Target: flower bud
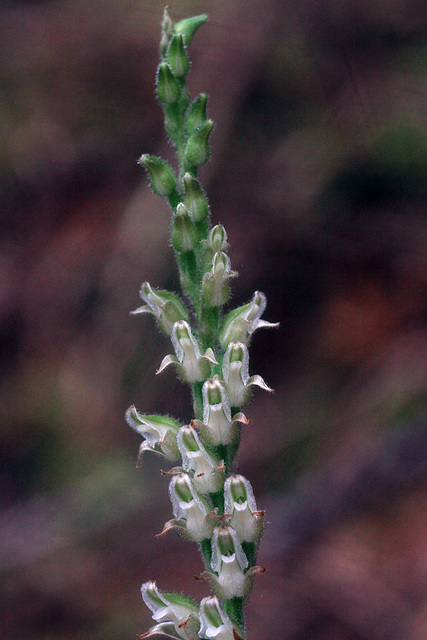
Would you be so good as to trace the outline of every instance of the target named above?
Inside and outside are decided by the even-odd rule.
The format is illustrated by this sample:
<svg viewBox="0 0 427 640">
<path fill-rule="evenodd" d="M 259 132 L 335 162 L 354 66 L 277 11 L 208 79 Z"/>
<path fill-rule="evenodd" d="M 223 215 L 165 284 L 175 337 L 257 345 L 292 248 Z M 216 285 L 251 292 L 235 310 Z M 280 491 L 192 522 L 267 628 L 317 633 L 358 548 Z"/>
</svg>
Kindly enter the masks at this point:
<svg viewBox="0 0 427 640">
<path fill-rule="evenodd" d="M 143 636 L 146 638 L 156 634 L 163 635 L 174 638 L 181 638 L 185 640 L 190 640 L 198 635 L 200 624 L 198 615 L 199 609 L 198 605 L 190 598 L 181 594 L 169 593 L 163 593 L 159 591 L 154 581 L 150 581 L 143 584 L 141 588 L 141 592 L 144 602 L 152 612 L 152 616 L 154 620 L 161 623 L 150 629 L 149 633 Z"/>
<path fill-rule="evenodd" d="M 230 515 L 229 523 L 236 532 L 240 542 L 258 542 L 262 533 L 263 524 L 261 512 L 257 512 L 256 504 L 251 484 L 247 479 L 240 475 L 231 475 L 226 481 L 224 486 L 225 512 Z"/>
<path fill-rule="evenodd" d="M 204 93 L 200 93 L 195 99 L 191 105 L 188 111 L 185 121 L 184 128 L 187 133 L 192 133 L 193 131 L 207 120 L 206 108 L 207 104 L 207 95 Z"/>
<path fill-rule="evenodd" d="M 259 319 L 266 308 L 266 298 L 263 293 L 256 291 L 252 299 L 249 303 L 231 311 L 225 317 L 221 325 L 219 333 L 219 340 L 224 349 L 232 341 L 238 341 L 247 345 L 254 331 L 263 327 L 277 327 L 279 323 L 270 323 Z"/>
<path fill-rule="evenodd" d="M 235 640 L 236 637 L 233 630 L 233 625 L 230 619 L 222 609 L 216 596 L 209 596 L 201 599 L 199 616 L 201 623 L 201 627 L 199 631 L 199 637 L 207 639 L 224 640 Z"/>
<path fill-rule="evenodd" d="M 183 467 L 186 472 L 193 472 L 193 481 L 197 491 L 204 495 L 218 492 L 223 487 L 225 475 L 219 460 L 212 454 L 208 452 L 201 442 L 194 428 L 190 426 L 185 426 L 180 429 L 177 435 L 177 444 L 182 457 Z"/>
<path fill-rule="evenodd" d="M 163 290 L 153 290 L 150 283 L 146 282 L 142 284 L 140 291 L 140 297 L 147 304 L 140 307 L 131 313 L 135 315 L 145 313 L 150 313 L 155 316 L 158 326 L 166 335 L 170 335 L 174 323 L 180 320 L 188 321 L 188 313 L 185 307 L 179 298 L 171 292 Z"/>
<path fill-rule="evenodd" d="M 227 241 L 227 233 L 225 229 L 221 224 L 218 224 L 213 227 L 209 233 L 207 241 L 208 247 L 215 253 L 221 251 L 225 251 L 228 249 L 229 245 Z"/>
<path fill-rule="evenodd" d="M 208 267 L 211 263 L 215 254 L 216 253 L 221 251 L 226 252 L 229 246 L 227 239 L 227 234 L 225 229 L 222 225 L 218 224 L 213 227 L 210 231 L 207 238 L 206 243 L 205 259 L 204 257 L 206 267 Z"/>
<path fill-rule="evenodd" d="M 145 438 L 145 442 L 141 445 L 139 459 L 140 460 L 144 451 L 153 451 L 161 454 L 171 461 L 175 461 L 179 459 L 179 450 L 177 444 L 177 433 L 182 425 L 177 421 L 167 416 L 151 415 L 144 415 L 139 413 L 133 404 L 127 411 L 125 415 L 126 420 L 130 427 Z"/>
<path fill-rule="evenodd" d="M 189 47 L 188 46 L 191 42 L 197 29 L 201 26 L 207 21 L 208 17 L 205 13 L 200 15 L 191 17 L 182 20 L 174 25 L 174 31 L 178 34 L 182 34 L 184 41 L 185 46 Z"/>
<path fill-rule="evenodd" d="M 189 62 L 184 45 L 184 40 L 182 34 L 175 34 L 171 40 L 167 54 L 167 62 L 176 78 L 181 78 L 189 71 Z"/>
<path fill-rule="evenodd" d="M 174 249 L 183 252 L 192 250 L 198 245 L 198 235 L 196 227 L 192 221 L 188 210 L 183 203 L 179 203 L 173 221 L 171 238 Z"/>
<path fill-rule="evenodd" d="M 205 498 L 198 494 L 192 481 L 189 475 L 183 473 L 173 477 L 169 487 L 169 493 L 172 504 L 173 511 L 176 521 L 171 521 L 170 526 L 179 528 L 184 535 L 193 541 L 200 542 L 207 538 L 211 538 L 215 520 L 211 508 Z"/>
<path fill-rule="evenodd" d="M 249 354 L 248 349 L 244 343 L 234 341 L 229 343 L 223 359 L 223 363 L 222 370 L 225 387 L 232 407 L 241 407 L 249 402 L 251 394 L 251 387 L 255 385 L 269 392 L 273 391 L 265 382 L 261 376 L 257 375 L 249 377 Z"/>
<path fill-rule="evenodd" d="M 231 265 L 229 257 L 223 251 L 215 253 L 212 263 L 212 267 L 210 271 L 204 275 L 202 285 L 202 298 L 206 305 L 213 307 L 220 306 L 226 303 L 230 297 L 230 287 L 228 281 L 231 278 L 237 276 L 237 272 L 231 270 Z"/>
<path fill-rule="evenodd" d="M 184 203 L 190 214 L 192 220 L 197 223 L 203 221 L 208 216 L 209 210 L 206 197 L 197 179 L 187 172 L 183 175 L 183 180 L 185 192 L 184 199 Z"/>
<path fill-rule="evenodd" d="M 208 160 L 210 152 L 208 141 L 209 136 L 214 126 L 214 122 L 208 118 L 200 125 L 199 125 L 189 137 L 185 149 L 185 157 L 188 163 L 195 166 L 199 166 L 203 164 Z"/>
<path fill-rule="evenodd" d="M 156 195 L 165 196 L 171 195 L 176 190 L 176 177 L 170 165 L 164 160 L 158 157 L 152 156 L 144 153 L 137 162 L 148 170 L 150 177 L 150 185 L 152 190 Z"/>
<path fill-rule="evenodd" d="M 167 6 L 165 7 L 163 17 L 161 24 L 161 29 L 160 52 L 163 59 L 166 55 L 169 44 L 174 32 L 173 23 L 169 15 Z"/>
<path fill-rule="evenodd" d="M 165 104 L 173 104 L 179 101 L 181 90 L 179 83 L 174 76 L 170 67 L 165 61 L 159 65 L 157 75 L 157 95 L 160 101 Z"/>
</svg>

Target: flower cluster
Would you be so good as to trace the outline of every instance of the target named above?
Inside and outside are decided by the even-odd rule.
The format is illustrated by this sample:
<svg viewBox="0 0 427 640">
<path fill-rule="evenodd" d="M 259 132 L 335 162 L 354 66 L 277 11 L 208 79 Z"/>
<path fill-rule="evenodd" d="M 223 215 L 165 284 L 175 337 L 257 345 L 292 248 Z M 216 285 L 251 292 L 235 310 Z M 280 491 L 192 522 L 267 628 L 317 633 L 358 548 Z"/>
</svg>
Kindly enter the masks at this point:
<svg viewBox="0 0 427 640">
<path fill-rule="evenodd" d="M 146 638 L 159 634 L 171 638 L 233 640 L 244 637 L 243 600 L 251 590 L 255 574 L 264 570 L 256 565 L 257 550 L 263 531 L 263 512 L 258 510 L 251 484 L 244 476 L 234 473 L 234 461 L 240 442 L 242 426 L 250 424 L 242 409 L 249 402 L 254 386 L 272 392 L 260 375 L 249 375 L 249 345 L 253 334 L 258 328 L 278 326 L 260 319 L 266 307 L 266 295 L 257 291 L 248 303 L 224 314 L 223 307 L 231 298 L 230 280 L 238 275 L 231 267 L 227 234 L 222 225 L 211 226 L 208 202 L 197 176 L 199 168 L 209 157 L 208 139 L 214 124 L 206 115 L 207 97 L 202 93 L 190 104 L 186 81 L 189 65 L 187 48 L 197 30 L 208 18 L 204 15 L 192 17 L 174 24 L 165 9 L 160 47 L 161 60 L 157 72 L 157 95 L 164 111 L 166 131 L 177 152 L 179 170 L 177 174 L 165 160 L 145 153 L 138 162 L 147 169 L 153 193 L 167 198 L 172 211 L 171 242 L 176 255 L 182 289 L 189 304 L 185 305 L 177 294 L 168 291 L 155 289 L 147 282 L 142 285 L 140 295 L 144 303 L 133 314 L 151 314 L 164 334 L 170 337 L 173 353 L 163 356 L 157 374 L 174 364 L 179 378 L 191 387 L 195 417 L 187 425 L 169 416 L 142 414 L 133 405 L 126 413 L 127 423 L 143 437 L 138 459 L 140 464 L 144 452 L 156 452 L 176 465 L 167 472 L 170 477 L 169 492 L 174 517 L 165 524 L 160 536 L 174 528 L 188 540 L 199 544 L 205 567 L 199 578 L 209 582 L 213 595 L 203 599 L 199 605 L 182 594 L 161 592 L 151 580 L 142 586 L 142 599 L 152 612 L 156 625 L 139 638 Z"/>
</svg>

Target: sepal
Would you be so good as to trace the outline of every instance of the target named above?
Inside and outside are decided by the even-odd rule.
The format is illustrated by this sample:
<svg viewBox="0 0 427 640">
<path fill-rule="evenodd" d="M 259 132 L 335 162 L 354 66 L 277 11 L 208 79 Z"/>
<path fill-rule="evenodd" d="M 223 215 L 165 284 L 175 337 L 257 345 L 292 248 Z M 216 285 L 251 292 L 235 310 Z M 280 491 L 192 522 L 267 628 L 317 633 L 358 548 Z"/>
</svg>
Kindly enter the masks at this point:
<svg viewBox="0 0 427 640">
<path fill-rule="evenodd" d="M 173 220 L 171 240 L 175 250 L 182 252 L 193 250 L 198 245 L 198 235 L 197 230 L 191 218 L 190 213 L 184 204 L 180 202 L 177 207 L 176 213 Z"/>
<path fill-rule="evenodd" d="M 153 290 L 150 283 L 146 282 L 142 284 L 140 291 L 140 297 L 146 304 L 131 312 L 134 315 L 138 314 L 149 313 L 155 316 L 158 326 L 166 335 L 170 336 L 172 328 L 175 322 L 182 320 L 188 321 L 188 312 L 181 300 L 174 293 L 163 290 Z"/>
<path fill-rule="evenodd" d="M 248 403 L 251 396 L 252 386 L 257 386 L 266 391 L 274 392 L 265 382 L 261 376 L 257 375 L 249 377 L 249 354 L 247 346 L 242 342 L 236 342 L 234 341 L 229 343 L 224 355 L 222 369 L 224 383 L 230 403 L 231 407 L 240 407 Z"/>
<path fill-rule="evenodd" d="M 267 301 L 263 293 L 256 291 L 251 301 L 247 304 L 230 311 L 225 317 L 221 325 L 219 333 L 219 340 L 224 349 L 226 348 L 231 341 L 236 341 L 241 342 L 247 346 L 253 333 L 258 329 L 264 327 L 277 327 L 280 323 L 271 323 L 260 319 L 265 309 Z"/>
<path fill-rule="evenodd" d="M 185 193 L 184 198 L 184 203 L 188 210 L 193 221 L 197 223 L 205 220 L 209 213 L 208 202 L 201 186 L 197 179 L 187 172 L 183 177 L 183 181 Z"/>
<path fill-rule="evenodd" d="M 175 33 L 183 35 L 185 46 L 189 47 L 188 46 L 191 42 L 197 30 L 201 26 L 207 21 L 208 17 L 205 13 L 200 15 L 191 17 L 184 19 L 180 21 L 174 25 L 174 29 Z"/>
<path fill-rule="evenodd" d="M 161 62 L 158 68 L 157 75 L 157 95 L 160 101 L 164 104 L 174 104 L 178 102 L 181 92 L 180 84 L 174 76 L 170 67 L 166 62 Z"/>
<path fill-rule="evenodd" d="M 211 132 L 214 126 L 214 122 L 209 118 L 202 123 L 192 132 L 188 138 L 185 149 L 185 158 L 190 165 L 199 166 L 205 163 L 209 159 L 210 151 L 208 141 Z"/>
<path fill-rule="evenodd" d="M 184 128 L 187 133 L 193 133 L 193 131 L 207 120 L 207 95 L 204 93 L 200 93 L 195 99 L 190 106 L 187 114 L 185 119 Z"/>
<path fill-rule="evenodd" d="M 170 43 L 167 55 L 167 62 L 171 69 L 174 76 L 178 78 L 185 76 L 189 69 L 189 61 L 185 49 L 183 35 L 178 33 L 174 35 Z"/>
</svg>

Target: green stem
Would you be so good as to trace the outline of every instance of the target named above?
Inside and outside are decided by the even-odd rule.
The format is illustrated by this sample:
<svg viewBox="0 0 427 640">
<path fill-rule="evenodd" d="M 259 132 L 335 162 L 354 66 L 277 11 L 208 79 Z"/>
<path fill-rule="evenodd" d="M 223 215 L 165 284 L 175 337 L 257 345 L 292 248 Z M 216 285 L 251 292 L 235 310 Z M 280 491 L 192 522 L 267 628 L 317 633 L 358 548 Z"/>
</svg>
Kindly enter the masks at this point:
<svg viewBox="0 0 427 640">
<path fill-rule="evenodd" d="M 181 285 L 184 292 L 190 299 L 192 302 L 197 315 L 200 313 L 200 297 L 199 286 L 197 282 L 197 270 L 196 259 L 194 251 L 186 251 L 184 252 L 176 252 L 177 261 L 179 266 L 181 279 Z"/>
<path fill-rule="evenodd" d="M 214 493 L 209 494 L 213 507 L 218 509 L 218 515 L 223 515 L 224 513 L 224 494 L 221 490 L 220 492 Z"/>
<path fill-rule="evenodd" d="M 200 337 L 205 349 L 209 346 L 215 347 L 218 337 L 220 314 L 219 307 L 207 307 L 203 305 L 201 311 L 199 322 L 200 322 Z"/>
<path fill-rule="evenodd" d="M 204 539 L 200 544 L 200 551 L 206 567 L 209 571 L 212 571 L 211 564 L 212 548 L 210 539 Z"/>
<path fill-rule="evenodd" d="M 192 385 L 193 408 L 196 420 L 202 420 L 203 414 L 203 399 L 202 392 L 203 382 L 197 382 Z"/>
</svg>

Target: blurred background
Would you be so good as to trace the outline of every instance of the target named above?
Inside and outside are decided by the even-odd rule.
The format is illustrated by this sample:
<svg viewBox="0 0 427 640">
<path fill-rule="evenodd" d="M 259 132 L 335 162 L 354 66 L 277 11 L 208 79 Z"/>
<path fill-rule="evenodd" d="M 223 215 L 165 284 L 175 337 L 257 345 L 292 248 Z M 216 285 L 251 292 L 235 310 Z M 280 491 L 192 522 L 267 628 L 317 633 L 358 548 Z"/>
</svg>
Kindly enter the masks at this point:
<svg viewBox="0 0 427 640">
<path fill-rule="evenodd" d="M 257 579 L 248 605 L 248 640 L 424 640 L 427 636 L 427 337 L 426 326 L 427 260 L 427 10 L 424 0 L 233 0 L 229 2 L 169 0 L 172 20 L 205 11 L 211 18 L 191 43 L 191 94 L 207 91 L 209 116 L 217 123 L 212 139 L 212 160 L 201 170 L 214 221 L 224 224 L 230 237 L 232 266 L 241 276 L 234 283 L 233 305 L 246 303 L 256 288 L 265 292 L 269 302 L 264 318 L 280 322 L 280 329 L 257 333 L 251 349 L 251 372 L 261 374 L 276 391 L 274 397 L 258 392 L 246 412 L 250 419 L 239 458 L 239 470 L 252 480 L 259 508 L 266 508 L 268 524 L 258 560 L 268 571 Z M 152 621 L 140 597 L 140 583 L 155 578 L 162 590 L 181 591 L 200 599 L 209 589 L 192 578 L 202 570 L 197 549 L 174 534 L 154 539 L 170 516 L 166 478 L 160 477 L 161 462 L 146 456 L 141 470 L 135 468 L 140 438 L 125 425 L 124 412 L 132 402 L 145 413 L 170 413 L 184 422 L 192 417 L 187 391 L 169 371 L 155 379 L 154 372 L 170 347 L 148 317 L 131 317 L 143 280 L 162 288 L 178 288 L 168 237 L 169 213 L 164 201 L 152 195 L 136 160 L 143 151 L 174 159 L 164 137 L 161 111 L 155 99 L 154 84 L 163 1 L 145 0 L 4 1 L 0 2 L 0 153 L 1 247 L 0 252 L 1 428 L 0 549 L 2 638 L 42 640 L 128 639 L 147 630 Z"/>
</svg>

